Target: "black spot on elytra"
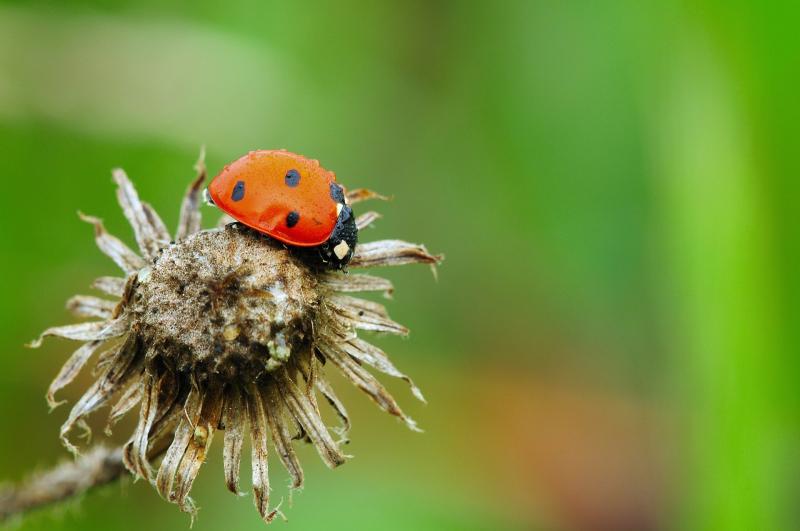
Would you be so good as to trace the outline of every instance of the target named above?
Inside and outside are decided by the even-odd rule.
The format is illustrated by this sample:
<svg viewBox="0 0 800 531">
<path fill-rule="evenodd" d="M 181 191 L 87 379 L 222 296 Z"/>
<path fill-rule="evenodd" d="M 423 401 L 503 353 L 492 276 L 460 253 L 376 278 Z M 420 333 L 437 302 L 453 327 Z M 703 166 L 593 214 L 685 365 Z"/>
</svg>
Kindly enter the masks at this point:
<svg viewBox="0 0 800 531">
<path fill-rule="evenodd" d="M 231 197 L 233 201 L 237 202 L 243 199 L 245 194 L 245 181 L 237 181 L 233 189 Z"/>
<path fill-rule="evenodd" d="M 330 195 L 333 200 L 338 203 L 345 204 L 344 189 L 335 182 L 330 184 Z"/>
<path fill-rule="evenodd" d="M 290 187 L 294 187 L 298 186 L 301 177 L 299 173 L 296 169 L 291 169 L 286 172 L 285 178 L 285 184 Z"/>
<path fill-rule="evenodd" d="M 299 213 L 295 211 L 290 211 L 286 217 L 286 223 L 287 227 L 291 228 L 295 226 L 299 221 L 300 217 Z"/>
</svg>

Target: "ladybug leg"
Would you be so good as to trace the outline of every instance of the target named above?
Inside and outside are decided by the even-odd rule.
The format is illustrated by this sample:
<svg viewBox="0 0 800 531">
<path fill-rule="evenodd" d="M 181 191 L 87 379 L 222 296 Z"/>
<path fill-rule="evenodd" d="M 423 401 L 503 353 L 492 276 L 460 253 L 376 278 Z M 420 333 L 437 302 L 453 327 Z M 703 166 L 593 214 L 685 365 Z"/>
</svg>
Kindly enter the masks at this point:
<svg viewBox="0 0 800 531">
<path fill-rule="evenodd" d="M 317 259 L 318 257 L 318 263 L 328 267 L 329 259 L 331 254 L 328 248 L 327 243 L 315 248 Z"/>
<path fill-rule="evenodd" d="M 237 222 L 235 219 L 227 214 L 222 214 L 217 224 L 217 228 L 223 228 L 226 226 Z"/>
<path fill-rule="evenodd" d="M 181 205 L 178 228 L 176 234 L 176 240 L 182 240 L 191 235 L 200 231 L 201 227 L 200 201 L 201 189 L 207 176 L 207 170 L 205 164 L 205 149 L 201 148 L 200 156 L 195 166 L 197 174 L 195 179 L 188 187 Z M 207 189 L 202 189 L 202 195 L 207 203 L 210 199 Z"/>
<path fill-rule="evenodd" d="M 207 205 L 212 206 L 216 206 L 216 205 L 211 196 L 208 190 L 208 188 L 204 188 L 203 191 L 203 200 Z"/>
</svg>

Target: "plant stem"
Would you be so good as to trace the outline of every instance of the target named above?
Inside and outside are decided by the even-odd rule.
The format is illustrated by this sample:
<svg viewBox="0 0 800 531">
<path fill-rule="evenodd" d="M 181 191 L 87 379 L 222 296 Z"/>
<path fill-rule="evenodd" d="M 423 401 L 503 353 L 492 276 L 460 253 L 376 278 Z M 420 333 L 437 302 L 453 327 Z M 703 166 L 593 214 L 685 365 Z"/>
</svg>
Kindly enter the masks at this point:
<svg viewBox="0 0 800 531">
<path fill-rule="evenodd" d="M 122 447 L 111 448 L 97 446 L 75 460 L 62 463 L 49 470 L 38 473 L 17 485 L 0 487 L 0 523 L 5 522 L 11 517 L 80 495 L 92 488 L 107 484 L 119 478 L 126 471 L 122 459 Z"/>
</svg>

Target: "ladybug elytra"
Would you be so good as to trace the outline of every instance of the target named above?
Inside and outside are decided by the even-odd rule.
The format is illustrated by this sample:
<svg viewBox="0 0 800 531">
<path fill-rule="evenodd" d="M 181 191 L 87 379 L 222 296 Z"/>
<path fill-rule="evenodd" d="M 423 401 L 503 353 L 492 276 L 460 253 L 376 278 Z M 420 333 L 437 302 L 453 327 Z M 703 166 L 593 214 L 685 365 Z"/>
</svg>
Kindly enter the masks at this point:
<svg viewBox="0 0 800 531">
<path fill-rule="evenodd" d="M 242 224 L 291 246 L 316 249 L 322 261 L 332 267 L 341 269 L 351 260 L 357 241 L 357 229 L 352 211 L 347 202 L 343 188 L 338 184 L 334 173 L 323 168 L 317 161 L 283 150 L 260 150 L 253 151 L 229 164 L 213 179 L 206 192 L 211 202 Z"/>
</svg>

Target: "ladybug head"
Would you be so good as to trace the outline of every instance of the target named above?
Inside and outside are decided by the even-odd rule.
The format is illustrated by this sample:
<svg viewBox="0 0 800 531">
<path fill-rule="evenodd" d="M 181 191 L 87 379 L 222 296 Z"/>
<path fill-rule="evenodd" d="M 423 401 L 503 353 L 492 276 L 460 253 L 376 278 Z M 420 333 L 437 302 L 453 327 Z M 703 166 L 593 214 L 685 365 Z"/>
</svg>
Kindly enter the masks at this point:
<svg viewBox="0 0 800 531">
<path fill-rule="evenodd" d="M 343 269 L 350 261 L 354 253 L 357 241 L 358 231 L 352 209 L 347 205 L 340 203 L 341 206 L 336 224 L 327 242 L 319 246 L 319 253 L 323 262 L 333 269 Z"/>
</svg>

